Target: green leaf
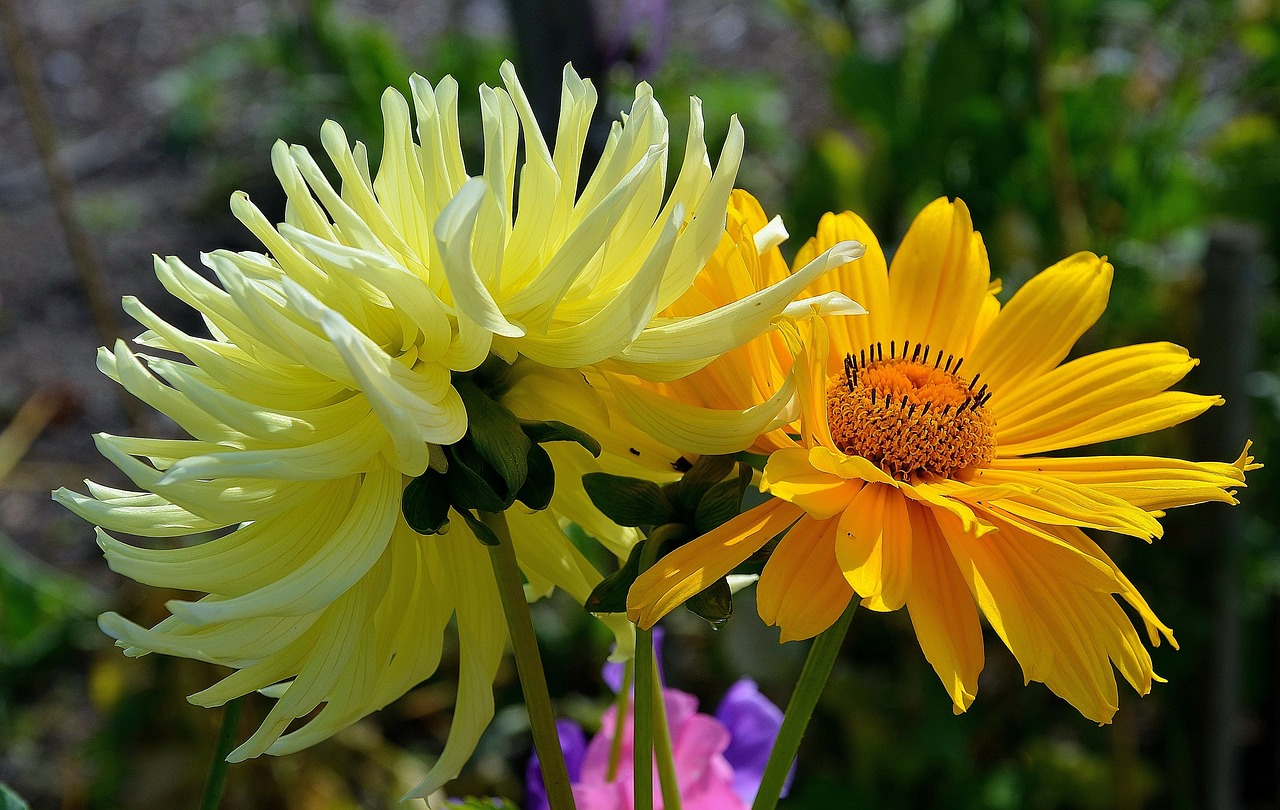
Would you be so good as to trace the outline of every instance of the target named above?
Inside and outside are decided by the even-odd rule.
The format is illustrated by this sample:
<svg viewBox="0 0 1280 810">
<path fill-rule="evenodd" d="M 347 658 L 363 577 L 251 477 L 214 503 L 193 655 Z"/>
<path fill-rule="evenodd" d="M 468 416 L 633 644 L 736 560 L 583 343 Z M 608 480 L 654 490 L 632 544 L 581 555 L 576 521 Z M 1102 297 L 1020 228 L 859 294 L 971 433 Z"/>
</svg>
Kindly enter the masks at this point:
<svg viewBox="0 0 1280 810">
<path fill-rule="evenodd" d="M 406 487 L 402 495 L 402 511 L 409 526 L 419 534 L 428 535 L 442 534 L 448 525 L 448 514 L 450 503 L 450 494 L 446 477 L 434 472 L 428 472 L 411 481 Z"/>
<path fill-rule="evenodd" d="M 716 629 L 722 627 L 732 614 L 732 594 L 726 578 L 721 578 L 688 600 L 685 604 L 686 608 L 708 622 Z"/>
<path fill-rule="evenodd" d="M 586 449 L 595 457 L 599 457 L 601 453 L 601 445 L 589 434 L 563 422 L 553 420 L 545 421 L 519 420 L 521 427 L 530 440 L 538 444 L 555 441 L 567 441 L 576 442 Z"/>
<path fill-rule="evenodd" d="M 514 500 L 496 490 L 495 484 L 505 491 L 505 483 L 497 472 L 485 460 L 471 443 L 465 439 L 447 448 L 451 459 L 450 470 L 446 477 L 450 500 L 459 510 L 478 509 L 495 513 L 504 511 Z"/>
<path fill-rule="evenodd" d="M 469 377 L 456 374 L 454 384 L 462 399 L 467 413 L 469 437 L 480 455 L 502 476 L 508 492 L 517 492 L 523 485 L 528 472 L 527 459 L 531 441 L 522 428 L 519 420 L 509 411 L 479 388 Z"/>
<path fill-rule="evenodd" d="M 699 535 L 709 532 L 737 515 L 741 509 L 743 489 L 738 479 L 722 481 L 708 489 L 699 502 L 695 514 L 695 528 Z"/>
<path fill-rule="evenodd" d="M 679 481 L 667 486 L 673 501 L 678 505 L 691 513 L 695 512 L 699 503 L 706 492 L 714 485 L 726 477 L 734 468 L 735 462 L 733 456 L 718 456 L 704 455 L 689 469 Z"/>
<path fill-rule="evenodd" d="M 585 602 L 586 610 L 593 613 L 625 613 L 627 596 L 631 586 L 640 573 L 640 560 L 642 547 L 651 540 L 644 540 L 633 547 L 626 561 L 618 570 L 604 578 L 593 590 Z"/>
<path fill-rule="evenodd" d="M 584 488 L 595 506 L 611 520 L 621 526 L 659 525 L 670 521 L 674 516 L 673 506 L 659 486 L 652 481 L 604 473 L 587 473 L 582 479 Z"/>
<path fill-rule="evenodd" d="M 524 484 L 515 497 L 531 509 L 540 510 L 547 508 L 553 495 L 555 479 L 555 470 L 550 457 L 544 448 L 535 443 L 531 446 L 528 459 L 528 473 Z"/>
<path fill-rule="evenodd" d="M 496 546 L 500 544 L 500 539 L 490 528 L 467 509 L 456 510 L 460 513 L 478 541 L 487 546 Z"/>
<path fill-rule="evenodd" d="M 0 810 L 30 810 L 30 805 L 6 784 L 0 781 Z"/>
</svg>

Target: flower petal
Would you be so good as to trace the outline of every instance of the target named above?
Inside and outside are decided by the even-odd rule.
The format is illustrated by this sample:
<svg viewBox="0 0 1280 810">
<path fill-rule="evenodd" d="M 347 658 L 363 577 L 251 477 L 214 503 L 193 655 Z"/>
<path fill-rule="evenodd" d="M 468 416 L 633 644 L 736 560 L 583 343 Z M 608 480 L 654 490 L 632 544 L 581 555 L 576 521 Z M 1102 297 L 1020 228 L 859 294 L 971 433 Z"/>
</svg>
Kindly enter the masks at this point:
<svg viewBox="0 0 1280 810">
<path fill-rule="evenodd" d="M 1063 260 L 1028 280 L 1005 306 L 966 359 L 967 367 L 980 373 L 992 390 L 997 392 L 1011 388 L 1023 380 L 1038 377 L 1058 365 L 1067 355 L 1078 338 L 1094 324 L 1106 307 L 1113 271 L 1109 263 L 1093 254 L 1081 252 Z"/>
<path fill-rule="evenodd" d="M 910 227 L 894 257 L 889 276 L 888 339 L 910 337 L 942 351 L 958 354 L 963 351 L 986 296 L 990 273 L 986 250 L 980 235 L 974 231 L 968 209 L 961 200 L 949 201 L 944 197 L 936 200 L 922 210 Z"/>
<path fill-rule="evenodd" d="M 853 590 L 865 598 L 863 604 L 868 608 L 882 612 L 895 610 L 905 604 L 912 577 L 911 560 L 911 526 L 906 499 L 894 488 L 870 483 L 858 493 L 840 518 L 835 547 L 839 567 Z"/>
<path fill-rule="evenodd" d="M 978 677 L 984 666 L 983 639 L 976 606 L 936 521 L 928 508 L 910 502 L 908 506 L 912 530 L 911 547 L 913 572 L 907 607 L 921 649 L 950 695 L 956 712 L 966 711 L 973 701 L 978 687 Z"/>
<path fill-rule="evenodd" d="M 662 558 L 652 568 L 638 576 L 628 595 L 628 617 L 646 630 L 672 610 L 728 573 L 802 516 L 803 511 L 794 505 L 772 498 L 765 503 L 741 514 Z"/>
<path fill-rule="evenodd" d="M 803 516 L 782 538 L 761 574 L 756 595 L 759 614 L 766 624 L 780 626 L 782 642 L 811 638 L 831 626 L 843 612 L 852 596 L 852 592 L 840 569 L 835 552 L 839 520 L 833 518 L 821 521 Z"/>
</svg>

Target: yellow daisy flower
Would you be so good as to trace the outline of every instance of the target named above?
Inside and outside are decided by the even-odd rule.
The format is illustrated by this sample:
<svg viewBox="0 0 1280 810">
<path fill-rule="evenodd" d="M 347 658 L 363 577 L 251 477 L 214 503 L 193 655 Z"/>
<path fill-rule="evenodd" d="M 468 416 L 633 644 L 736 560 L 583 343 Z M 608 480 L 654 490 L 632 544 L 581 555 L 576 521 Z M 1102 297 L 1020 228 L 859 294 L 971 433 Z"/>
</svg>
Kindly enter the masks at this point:
<svg viewBox="0 0 1280 810">
<path fill-rule="evenodd" d="M 321 140 L 342 181 L 336 189 L 304 148 L 277 143 L 271 160 L 288 199 L 285 222 L 275 226 L 242 194 L 233 195 L 232 211 L 265 247 L 264 253 L 217 251 L 202 257 L 217 284 L 173 258 L 155 261 L 165 289 L 201 314 L 210 336 L 188 335 L 130 297 L 124 308 L 145 327 L 137 355 L 123 343 L 99 353 L 100 370 L 177 423 L 190 440 L 97 436 L 100 451 L 134 481 L 137 491 L 88 484 L 88 496 L 60 488 L 54 498 L 98 526 L 99 541 L 113 570 L 143 583 L 204 594 L 167 603 L 172 615 L 149 630 L 110 612 L 99 623 L 131 656 L 155 652 L 207 661 L 235 671 L 190 700 L 211 707 L 256 690 L 277 699 L 263 724 L 229 759 L 288 753 L 325 739 L 434 674 L 451 616 L 461 638 L 461 673 L 453 729 L 441 757 L 412 795 L 428 795 L 458 773 L 494 712 L 491 687 L 508 636 L 488 556 L 462 519 L 446 534 L 423 539 L 404 522 L 401 497 L 411 479 L 445 467 L 445 450 L 467 431 L 467 412 L 450 375 L 476 369 L 492 353 L 517 364 L 511 380 L 549 378 L 551 385 L 514 384 L 501 393 L 520 417 L 573 405 L 608 425 L 608 416 L 574 369 L 594 362 L 659 379 L 694 369 L 766 329 L 808 281 L 859 254 L 857 244 L 836 244 L 795 276 L 689 318 L 658 315 L 689 288 L 720 239 L 743 136 L 735 121 L 715 172 L 708 164 L 696 98 L 683 166 L 671 195 L 664 200 L 668 126 L 647 85 L 639 86 L 629 116 L 615 126 L 598 167 L 578 194 L 581 154 L 595 100 L 591 85 L 566 68 L 556 149 L 546 147 L 510 65 L 502 66 L 507 90 L 480 88 L 486 147 L 483 176 L 467 178 L 458 139 L 456 82 L 411 79 L 418 140 L 413 140 L 407 100 L 391 90 L 383 98 L 386 135 L 376 176 L 362 144 L 350 145 L 338 124 L 326 122 Z M 593 510 L 574 479 L 544 511 L 508 510 L 515 550 L 533 597 L 559 586 L 582 602 L 602 577 L 560 530 L 564 519 L 580 521 L 621 554 L 635 538 Z M 135 547 L 108 532 L 155 538 L 197 536 L 192 544 Z M 609 435 L 619 456 L 653 443 L 619 429 Z M 625 655 L 633 635 L 623 616 L 605 617 Z M 523 129 L 525 161 L 517 173 L 517 147 Z"/>
<path fill-rule="evenodd" d="M 669 554 L 636 581 L 629 595 L 629 615 L 645 628 L 785 531 L 759 579 L 757 598 L 762 619 L 781 628 L 783 641 L 811 637 L 832 625 L 855 595 L 871 610 L 890 611 L 906 606 L 923 651 L 961 712 L 973 701 L 984 658 L 978 608 L 1015 656 L 1028 680 L 1041 681 L 1095 722 L 1109 722 L 1119 702 L 1112 664 L 1140 694 L 1156 680 L 1150 656 L 1116 597 L 1140 614 L 1152 645 L 1174 638 L 1135 588 L 1083 529 L 1099 529 L 1149 539 L 1160 536 L 1163 509 L 1207 501 L 1231 502 L 1253 460 L 1245 451 L 1233 464 L 1131 456 L 1044 456 L 1040 454 L 1147 433 L 1180 423 L 1221 402 L 1219 398 L 1165 390 L 1196 364 L 1180 346 L 1158 342 L 1108 350 L 1062 362 L 1106 306 L 1113 267 L 1092 253 L 1077 253 L 1030 279 L 1002 308 L 993 293 L 985 249 L 963 202 L 940 199 L 923 209 L 899 247 L 891 271 L 866 223 L 851 213 L 825 216 L 797 263 L 839 238 L 865 243 L 866 256 L 808 288 L 810 294 L 835 287 L 867 305 L 867 317 L 816 319 L 807 341 L 794 329 L 799 415 L 787 428 L 761 436 L 756 449 L 771 451 L 760 487 L 774 498 Z M 758 343 L 668 387 L 665 393 L 691 399 L 709 424 L 718 408 L 737 409 L 781 389 L 787 364 L 776 343 Z"/>
</svg>

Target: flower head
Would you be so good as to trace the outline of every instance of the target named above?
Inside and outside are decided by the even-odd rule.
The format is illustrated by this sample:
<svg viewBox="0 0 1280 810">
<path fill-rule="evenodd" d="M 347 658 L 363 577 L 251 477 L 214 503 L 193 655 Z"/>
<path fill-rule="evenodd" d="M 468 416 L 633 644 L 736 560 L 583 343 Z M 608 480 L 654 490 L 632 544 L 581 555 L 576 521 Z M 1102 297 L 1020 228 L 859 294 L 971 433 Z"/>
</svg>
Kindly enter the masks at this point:
<svg viewBox="0 0 1280 810">
<path fill-rule="evenodd" d="M 445 450 L 466 435 L 469 421 L 453 375 L 474 370 L 491 354 L 522 365 L 512 378 L 553 380 L 541 393 L 507 389 L 513 410 L 542 411 L 566 399 L 600 411 L 579 370 L 593 364 L 652 379 L 678 376 L 749 340 L 772 324 L 803 285 L 861 251 L 854 243 L 835 245 L 794 277 L 687 316 L 661 315 L 690 288 L 720 241 L 743 138 L 734 121 L 714 172 L 708 162 L 696 98 L 681 172 L 666 197 L 667 123 L 646 84 L 639 87 L 629 115 L 614 127 L 598 166 L 579 193 L 582 151 L 596 96 L 590 84 L 566 68 L 555 149 L 546 145 L 510 64 L 502 67 L 505 89 L 480 88 L 486 150 L 482 176 L 467 177 L 459 141 L 456 82 L 411 79 L 415 127 L 406 100 L 393 90 L 384 95 L 385 138 L 376 174 L 363 144 L 350 144 L 336 122 L 323 125 L 322 144 L 342 181 L 336 188 L 306 149 L 277 142 L 271 160 L 288 199 L 284 222 L 274 225 L 242 192 L 232 196 L 231 210 L 264 245 L 263 252 L 216 251 L 201 258 L 217 283 L 174 258 L 155 261 L 165 289 L 201 314 L 208 336 L 187 334 L 130 297 L 124 306 L 145 328 L 137 355 L 122 342 L 99 354 L 100 369 L 178 424 L 191 438 L 178 440 L 99 435 L 98 446 L 138 487 L 127 491 L 90 483 L 88 496 L 62 489 L 54 498 L 98 526 L 99 541 L 113 570 L 146 584 L 192 591 L 201 596 L 168 602 L 172 616 L 148 629 L 110 612 L 99 623 L 130 656 L 156 652 L 208 661 L 234 671 L 190 700 L 210 707 L 259 689 L 277 700 L 263 723 L 230 759 L 287 753 L 315 743 L 380 708 L 435 672 L 451 618 L 462 640 L 458 703 L 449 743 L 415 795 L 426 795 L 457 774 L 493 713 L 492 685 L 507 637 L 488 557 L 463 519 L 446 535 L 424 538 L 407 525 L 400 508 L 407 483 L 428 470 L 444 470 Z M 544 511 L 509 510 L 517 556 L 534 595 L 560 587 L 582 601 L 601 576 L 560 530 L 562 517 L 579 518 L 621 553 L 630 539 L 583 507 L 586 497 L 570 487 Z M 111 532 L 161 539 L 218 532 L 217 538 L 180 546 L 139 547 L 115 538 Z M 607 619 L 625 652 L 631 627 L 616 615 Z"/>
<path fill-rule="evenodd" d="M 1113 664 L 1140 694 L 1156 679 L 1151 660 L 1116 596 L 1141 615 L 1152 645 L 1174 636 L 1084 528 L 1106 530 L 1150 540 L 1163 532 L 1157 519 L 1165 509 L 1210 500 L 1231 502 L 1253 460 L 1245 451 L 1233 464 L 1147 457 L 1039 455 L 1178 425 L 1222 401 L 1216 397 L 1168 391 L 1195 363 L 1180 346 L 1157 343 L 1108 350 L 1062 362 L 1105 309 L 1113 267 L 1092 253 L 1075 254 L 1032 278 L 1002 308 L 990 280 L 985 250 L 962 202 L 939 199 L 921 212 L 898 249 L 891 271 L 865 223 L 852 214 L 826 215 L 798 262 L 837 239 L 857 239 L 868 246 L 864 259 L 810 286 L 808 294 L 836 287 L 868 306 L 865 318 L 822 318 L 787 333 L 794 351 L 798 412 L 791 424 L 760 439 L 774 444 L 760 487 L 775 497 L 672 553 L 638 579 L 629 594 L 629 613 L 645 627 L 786 530 L 760 577 L 757 599 L 762 618 L 781 627 L 783 640 L 811 637 L 831 625 L 855 596 L 878 612 L 907 607 L 921 647 L 951 695 L 956 711 L 966 710 L 975 696 L 984 655 L 978 608 L 1016 657 L 1028 680 L 1042 681 L 1092 720 L 1109 722 L 1118 701 Z M 695 395 L 706 419 L 782 389 L 785 361 L 746 364 L 744 350 L 666 388 L 671 396 Z M 748 349 L 777 358 L 777 348 L 758 343 Z"/>
</svg>

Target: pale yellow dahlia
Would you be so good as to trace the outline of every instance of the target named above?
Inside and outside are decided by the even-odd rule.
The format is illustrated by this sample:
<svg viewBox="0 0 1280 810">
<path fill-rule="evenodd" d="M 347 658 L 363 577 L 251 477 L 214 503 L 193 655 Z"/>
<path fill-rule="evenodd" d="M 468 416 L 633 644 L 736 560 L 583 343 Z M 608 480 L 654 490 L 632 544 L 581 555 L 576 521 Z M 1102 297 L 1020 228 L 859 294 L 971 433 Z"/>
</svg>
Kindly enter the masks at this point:
<svg viewBox="0 0 1280 810">
<path fill-rule="evenodd" d="M 836 240 L 855 239 L 867 244 L 866 256 L 808 288 L 810 295 L 835 287 L 868 306 L 867 317 L 814 319 L 811 331 L 792 329 L 799 412 L 791 424 L 760 437 L 755 449 L 770 453 L 760 487 L 774 497 L 665 557 L 636 581 L 629 595 L 629 614 L 645 628 L 785 531 L 760 577 L 757 596 L 761 617 L 781 627 L 783 640 L 811 637 L 832 625 L 855 595 L 871 610 L 890 611 L 906 606 L 922 648 L 960 712 L 973 702 L 984 657 L 978 608 L 1019 661 L 1027 680 L 1041 681 L 1094 721 L 1109 722 L 1119 701 L 1112 665 L 1142 694 L 1157 680 L 1150 657 L 1118 600 L 1140 614 L 1152 645 L 1174 636 L 1083 527 L 1151 539 L 1162 533 L 1158 519 L 1167 508 L 1207 501 L 1231 502 L 1253 460 L 1246 452 L 1232 464 L 1147 457 L 1040 455 L 1159 430 L 1192 418 L 1222 400 L 1167 390 L 1195 364 L 1184 349 L 1166 342 L 1129 346 L 1062 361 L 1106 307 L 1113 267 L 1092 253 L 1075 254 L 1031 279 L 1002 308 L 994 296 L 985 250 L 962 202 L 939 199 L 920 213 L 897 251 L 891 271 L 867 226 L 853 214 L 826 215 L 798 262 Z M 719 409 L 737 410 L 783 389 L 790 360 L 775 337 L 768 336 L 659 391 L 697 405 L 709 430 Z M 662 438 L 680 447 L 696 435 L 672 432 Z"/>
<path fill-rule="evenodd" d="M 405 524 L 400 499 L 410 479 L 446 465 L 444 447 L 464 437 L 468 416 L 450 375 L 475 369 L 491 352 L 517 364 L 501 391 L 518 415 L 566 418 L 555 406 L 573 400 L 608 425 L 607 404 L 584 387 L 578 366 L 599 362 L 660 379 L 695 367 L 766 330 L 806 282 L 858 254 L 859 245 L 838 244 L 795 277 L 687 319 L 656 315 L 688 289 L 719 241 L 742 142 L 736 121 L 716 172 L 708 167 L 696 99 L 684 163 L 671 195 L 664 198 L 667 124 L 644 84 L 581 196 L 577 193 L 582 147 L 595 100 L 593 88 L 567 68 L 555 151 L 544 144 L 511 68 L 503 65 L 508 91 L 481 88 L 486 146 L 484 175 L 467 178 L 458 139 L 455 82 L 412 79 L 418 141 L 413 140 L 407 101 L 393 91 L 383 97 L 387 136 L 376 176 L 361 143 L 351 147 L 337 124 L 326 123 L 321 139 L 342 180 L 336 189 L 304 148 L 277 143 L 271 159 L 289 200 L 284 223 L 274 226 L 242 193 L 232 197 L 232 211 L 265 245 L 265 253 L 217 251 L 202 257 L 217 283 L 174 259 L 155 261 L 165 289 L 202 314 L 209 337 L 188 335 L 130 298 L 124 308 L 148 329 L 135 342 L 148 351 L 136 355 L 122 343 L 100 353 L 99 368 L 191 435 L 182 441 L 99 435 L 99 450 L 135 482 L 136 492 L 89 483 L 89 496 L 61 489 L 54 498 L 99 526 L 99 541 L 113 570 L 146 584 L 194 591 L 201 596 L 168 602 L 172 615 L 149 630 L 110 612 L 99 623 L 131 656 L 157 652 L 208 661 L 235 671 L 190 700 L 211 707 L 257 689 L 277 699 L 264 723 L 229 759 L 288 753 L 325 738 L 399 696 L 437 670 L 446 625 L 455 616 L 462 650 L 458 703 L 447 748 L 414 795 L 426 795 L 457 774 L 493 713 L 491 686 L 507 637 L 488 557 L 461 519 L 447 535 L 422 537 Z M 547 511 L 508 510 L 516 552 L 534 596 L 558 587 L 584 601 L 601 576 L 561 532 L 563 519 L 579 520 L 620 553 L 634 539 L 591 511 L 580 486 L 562 488 Z M 623 458 L 648 439 L 618 427 L 608 437 Z M 189 542 L 134 546 L 109 532 L 155 538 L 196 536 Z M 616 615 L 607 619 L 625 655 L 631 626 Z M 562 383 L 539 389 L 519 382 L 549 375 Z M 516 171 L 522 125 L 526 160 Z"/>
</svg>

